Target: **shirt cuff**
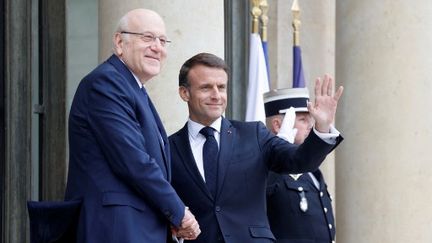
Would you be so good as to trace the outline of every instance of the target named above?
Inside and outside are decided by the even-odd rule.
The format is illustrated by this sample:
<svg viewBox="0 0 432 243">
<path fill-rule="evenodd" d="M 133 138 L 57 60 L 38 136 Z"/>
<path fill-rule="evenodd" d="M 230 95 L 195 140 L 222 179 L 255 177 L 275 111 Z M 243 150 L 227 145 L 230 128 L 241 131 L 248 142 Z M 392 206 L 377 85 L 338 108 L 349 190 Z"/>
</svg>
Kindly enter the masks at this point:
<svg viewBox="0 0 432 243">
<path fill-rule="evenodd" d="M 322 133 L 316 130 L 314 126 L 313 129 L 313 130 L 316 135 L 324 141 L 329 144 L 336 144 L 336 140 L 340 133 L 333 125 L 330 125 L 330 129 L 329 133 Z"/>
</svg>

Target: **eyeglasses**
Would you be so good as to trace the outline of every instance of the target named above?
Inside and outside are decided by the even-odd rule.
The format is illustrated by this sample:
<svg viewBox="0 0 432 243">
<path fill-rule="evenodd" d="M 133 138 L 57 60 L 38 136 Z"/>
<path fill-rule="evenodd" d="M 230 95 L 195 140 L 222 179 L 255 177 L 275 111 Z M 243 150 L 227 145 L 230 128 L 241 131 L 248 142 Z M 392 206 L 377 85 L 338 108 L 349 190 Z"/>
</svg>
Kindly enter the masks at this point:
<svg viewBox="0 0 432 243">
<path fill-rule="evenodd" d="M 162 46 L 164 47 L 170 43 L 172 42 L 166 38 L 168 37 L 162 36 L 156 36 L 153 34 L 149 32 L 141 33 L 125 31 L 122 31 L 119 33 L 124 34 L 128 34 L 135 35 L 139 36 L 141 40 L 147 43 L 153 42 L 156 41 L 157 38 Z"/>
</svg>

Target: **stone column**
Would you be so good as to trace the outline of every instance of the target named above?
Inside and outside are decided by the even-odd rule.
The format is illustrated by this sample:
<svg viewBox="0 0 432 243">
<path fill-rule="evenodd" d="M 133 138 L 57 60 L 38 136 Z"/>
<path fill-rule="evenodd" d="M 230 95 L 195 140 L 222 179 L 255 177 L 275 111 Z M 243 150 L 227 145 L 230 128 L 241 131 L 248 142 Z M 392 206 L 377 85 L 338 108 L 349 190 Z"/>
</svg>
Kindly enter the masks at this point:
<svg viewBox="0 0 432 243">
<path fill-rule="evenodd" d="M 314 80 L 318 77 L 322 77 L 325 73 L 335 76 L 335 0 L 325 1 L 303 0 L 299 1 L 301 12 L 300 43 L 302 50 L 302 56 L 303 68 L 307 87 L 309 88 L 312 99 L 313 95 Z M 292 87 L 292 76 L 293 56 L 292 52 L 293 40 L 292 15 L 291 8 L 293 0 L 278 0 L 276 1 L 269 1 L 269 38 L 270 76 L 273 89 L 280 88 L 288 88 Z M 321 167 L 330 192 L 334 198 L 335 192 L 335 172 L 334 153 L 331 153 Z"/>
<path fill-rule="evenodd" d="M 209 0 L 205 1 L 197 0 L 181 0 L 177 1 L 159 0 L 127 0 L 123 1 L 109 0 L 99 1 L 99 33 L 100 38 L 99 45 L 99 53 L 100 61 L 105 60 L 112 52 L 112 36 L 118 21 L 126 12 L 135 8 L 148 8 L 154 10 L 160 14 L 165 21 L 168 37 L 173 41 L 168 48 L 168 57 L 160 75 L 149 81 L 146 86 L 164 124 L 168 134 L 171 134 L 181 128 L 187 120 L 188 116 L 187 105 L 180 98 L 178 94 L 178 73 L 181 66 L 187 59 L 200 52 L 210 52 L 224 59 L 224 10 L 223 1 L 215 0 Z"/>
<path fill-rule="evenodd" d="M 372 1 L 345 0 L 337 2 L 336 47 L 337 80 L 345 86 L 345 92 L 340 104 L 337 118 L 338 126 L 344 131 L 345 141 L 338 150 L 336 163 L 337 185 L 337 213 L 338 231 L 337 241 L 343 243 L 381 242 L 403 243 L 407 242 L 426 243 L 432 242 L 432 210 L 430 196 L 432 192 L 432 169 L 430 152 L 432 147 L 432 115 L 431 111 L 432 97 L 432 84 L 430 76 L 432 64 L 430 49 L 432 41 L 432 3 L 428 0 L 411 1 L 395 0 Z"/>
<path fill-rule="evenodd" d="M 4 6 L 5 13 L 4 20 L 4 57 L 4 80 L 2 84 L 4 88 L 4 96 L 2 96 L 4 104 L 2 112 L 4 115 L 4 135 L 2 134 L 4 149 L 3 159 L 0 168 L 4 174 L 1 179 L 1 200 L 0 205 L 2 206 L 1 221 L 1 232 L 0 241 L 13 243 L 20 242 L 29 242 L 29 227 L 26 201 L 31 198 L 32 179 L 31 146 L 32 98 L 32 75 L 31 26 L 31 21 L 21 21 L 29 17 L 32 7 L 32 3 L 28 1 L 13 1 L 7 0 Z"/>
</svg>

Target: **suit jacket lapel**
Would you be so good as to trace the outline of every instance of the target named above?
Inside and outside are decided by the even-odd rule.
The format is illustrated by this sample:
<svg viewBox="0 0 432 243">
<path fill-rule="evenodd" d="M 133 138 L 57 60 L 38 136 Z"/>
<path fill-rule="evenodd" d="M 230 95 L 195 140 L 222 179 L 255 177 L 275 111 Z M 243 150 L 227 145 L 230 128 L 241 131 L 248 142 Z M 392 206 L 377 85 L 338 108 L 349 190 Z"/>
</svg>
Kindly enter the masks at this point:
<svg viewBox="0 0 432 243">
<path fill-rule="evenodd" d="M 187 123 L 179 132 L 178 136 L 173 136 L 174 142 L 176 148 L 171 149 L 177 149 L 177 153 L 180 155 L 182 163 L 183 163 L 187 171 L 190 175 L 193 180 L 205 194 L 213 201 L 213 197 L 209 191 L 197 167 L 190 145 L 188 131 L 187 127 Z"/>
<path fill-rule="evenodd" d="M 236 129 L 232 125 L 227 119 L 223 118 L 222 121 L 220 136 L 220 147 L 218 165 L 218 181 L 217 198 L 222 190 L 227 169 L 231 160 L 231 156 L 233 149 L 233 142 L 236 135 Z"/>
<path fill-rule="evenodd" d="M 108 62 L 114 66 L 118 71 L 124 75 L 132 86 L 133 87 L 138 87 L 138 85 L 132 73 L 126 66 L 117 56 L 113 54 L 107 61 Z"/>
<path fill-rule="evenodd" d="M 156 122 L 156 125 L 162 139 L 162 141 L 158 140 L 161 144 L 161 148 L 164 159 L 165 165 L 167 168 L 167 176 L 170 182 L 171 174 L 171 170 L 168 155 L 169 157 L 169 147 L 166 133 L 159 116 L 150 98 L 148 100 L 149 102 L 149 106 L 153 114 L 154 118 Z"/>
</svg>

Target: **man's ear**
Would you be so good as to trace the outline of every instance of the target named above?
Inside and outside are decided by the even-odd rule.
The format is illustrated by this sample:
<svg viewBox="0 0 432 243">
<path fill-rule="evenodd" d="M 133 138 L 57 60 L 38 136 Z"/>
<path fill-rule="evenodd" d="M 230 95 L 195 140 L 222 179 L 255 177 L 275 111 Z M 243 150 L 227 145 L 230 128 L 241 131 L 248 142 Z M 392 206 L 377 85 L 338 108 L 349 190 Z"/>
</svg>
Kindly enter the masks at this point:
<svg viewBox="0 0 432 243">
<path fill-rule="evenodd" d="M 282 123 L 282 119 L 278 118 L 280 117 L 276 117 L 271 120 L 272 127 L 275 133 L 277 134 L 279 131 L 281 127 Z"/>
<path fill-rule="evenodd" d="M 190 98 L 190 96 L 188 88 L 184 87 L 185 86 L 180 86 L 179 89 L 179 94 L 183 101 L 188 102 Z"/>
<path fill-rule="evenodd" d="M 114 51 L 117 56 L 121 56 L 123 53 L 123 40 L 121 36 L 121 33 L 117 32 L 113 37 L 113 42 L 114 46 L 113 47 Z"/>
</svg>

